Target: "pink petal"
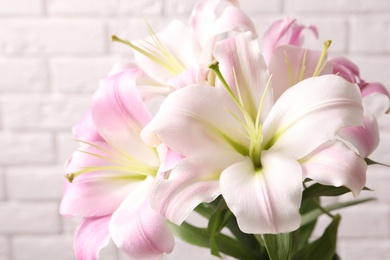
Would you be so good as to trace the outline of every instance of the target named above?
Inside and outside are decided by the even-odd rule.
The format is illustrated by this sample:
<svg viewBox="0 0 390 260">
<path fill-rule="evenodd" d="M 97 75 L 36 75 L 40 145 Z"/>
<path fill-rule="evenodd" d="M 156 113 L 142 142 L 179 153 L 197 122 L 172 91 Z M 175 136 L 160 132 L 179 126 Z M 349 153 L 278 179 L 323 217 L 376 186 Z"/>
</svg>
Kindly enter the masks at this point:
<svg viewBox="0 0 390 260">
<path fill-rule="evenodd" d="M 100 134 L 113 149 L 118 150 L 122 150 L 141 161 L 149 165 L 160 165 L 154 149 L 147 146 L 143 143 L 139 136 L 141 130 L 151 119 L 151 115 L 139 94 L 134 82 L 136 75 L 130 72 L 121 72 L 123 73 L 108 77 L 103 80 L 99 89 L 93 97 L 91 109 L 92 118 L 97 129 Z"/>
<path fill-rule="evenodd" d="M 376 82 L 372 82 L 374 83 L 366 83 L 361 87 L 361 91 L 362 97 L 365 97 L 376 93 L 384 95 L 390 98 L 390 94 L 386 88 L 380 83 Z"/>
<path fill-rule="evenodd" d="M 375 117 L 367 112 L 365 112 L 363 120 L 363 126 L 359 126 L 343 128 L 339 133 L 340 137 L 349 142 L 358 150 L 359 154 L 362 158 L 366 158 L 368 156 L 376 149 L 379 144 L 380 139 L 379 134 L 379 129 L 377 121 Z"/>
<path fill-rule="evenodd" d="M 235 92 L 237 97 L 240 92 L 244 105 L 249 112 L 253 119 L 255 119 L 257 115 L 259 105 L 263 96 L 265 95 L 264 102 L 262 109 L 261 119 L 264 119 L 273 103 L 272 90 L 265 92 L 269 77 L 266 66 L 260 52 L 259 47 L 251 32 L 241 34 L 236 37 L 223 40 L 216 44 L 214 55 L 219 64 L 220 71 L 231 89 Z"/>
<path fill-rule="evenodd" d="M 342 127 L 361 125 L 363 120 L 363 111 L 359 88 L 354 84 L 349 82 L 338 76 L 332 75 L 325 75 L 304 80 L 284 92 L 277 101 L 270 112 L 263 125 L 263 149 L 271 149 L 274 151 L 282 151 L 297 159 L 302 158 L 326 141 L 334 138 Z"/>
<path fill-rule="evenodd" d="M 321 53 L 320 51 L 314 51 L 292 46 L 283 46 L 276 49 L 269 64 L 269 72 L 272 76 L 272 81 L 275 101 L 283 94 L 284 90 L 285 91 L 302 80 L 312 77 L 315 71 L 317 65 L 320 59 Z M 332 65 L 327 64 L 319 75 L 332 74 Z M 305 69 L 304 74 L 301 76 L 302 65 Z M 288 63 L 285 61 L 288 60 Z"/>
<path fill-rule="evenodd" d="M 75 233 L 74 244 L 74 252 L 77 259 L 82 260 L 95 260 L 99 259 L 99 253 L 102 248 L 108 245 L 110 238 L 108 227 L 111 216 L 102 216 L 104 217 L 92 218 L 88 218 L 84 219 L 77 229 Z"/>
<path fill-rule="evenodd" d="M 296 24 L 296 19 L 290 18 L 288 17 L 277 21 L 272 24 L 265 33 L 263 37 L 262 50 L 266 64 L 269 65 L 271 61 L 273 55 L 276 48 L 284 45 L 291 45 L 299 47 L 302 45 L 303 39 L 302 33 L 303 29 L 307 28 L 312 31 L 315 36 L 318 37 L 318 32 L 315 26 L 310 26 L 308 27 Z"/>
<path fill-rule="evenodd" d="M 206 84 L 206 79 L 209 69 L 200 64 L 198 65 L 192 66 L 189 68 L 184 72 L 168 80 L 168 84 L 174 89 L 177 89 L 185 87 L 190 85 L 197 84 Z"/>
<path fill-rule="evenodd" d="M 335 64 L 343 67 L 351 73 L 355 77 L 360 78 L 360 73 L 359 69 L 356 64 L 355 64 L 347 58 L 342 56 L 334 56 L 336 57 L 332 57 L 329 61 L 331 64 Z M 334 75 L 335 74 L 339 71 L 334 71 Z M 350 82 L 354 82 L 356 81 L 352 81 Z"/>
<path fill-rule="evenodd" d="M 251 19 L 240 9 L 234 6 L 227 6 L 220 16 L 216 21 L 214 34 L 217 35 L 231 31 L 235 31 L 244 32 L 250 31 L 256 39 L 258 36 L 256 31 L 256 27 Z"/>
<path fill-rule="evenodd" d="M 329 141 L 321 146 L 304 158 L 300 160 L 303 172 L 304 178 L 309 178 L 321 184 L 335 186 L 337 187 L 344 186 L 350 189 L 353 193 L 355 197 L 359 195 L 360 191 L 364 188 L 366 180 L 366 173 L 367 165 L 363 159 L 347 147 L 346 145 L 339 141 Z"/>
<path fill-rule="evenodd" d="M 155 210 L 175 224 L 180 225 L 196 206 L 203 202 L 212 202 L 220 193 L 218 178 L 222 170 L 220 167 L 216 167 L 212 164 L 207 165 L 197 163 L 188 159 L 184 159 L 179 165 L 172 170 L 167 179 L 160 180 L 153 192 L 152 197 L 152 206 Z M 223 154 L 218 154 L 218 156 L 223 156 Z"/>
<path fill-rule="evenodd" d="M 91 115 L 91 111 L 89 110 L 80 121 L 80 122 L 73 126 L 72 131 L 76 139 L 89 142 L 97 142 L 102 141 L 104 140 L 97 131 Z"/>
<path fill-rule="evenodd" d="M 237 218 L 238 225 L 243 232 L 248 233 L 262 234 L 269 233 L 283 233 L 292 231 L 298 228 L 300 224 L 300 216 L 299 211 L 302 194 L 302 179 L 301 170 L 297 161 L 288 156 L 278 153 L 263 151 L 261 160 L 262 164 L 262 169 L 254 169 L 252 161 L 248 157 L 224 170 L 220 178 L 220 182 L 222 194 L 229 208 Z"/>
<path fill-rule="evenodd" d="M 163 253 L 170 253 L 174 246 L 174 238 L 164 220 L 161 216 L 151 209 L 148 195 L 154 184 L 153 179 L 147 179 L 135 190 L 126 199 L 112 216 L 110 224 L 110 233 L 115 244 L 133 259 L 160 259 Z"/>
<path fill-rule="evenodd" d="M 64 193 L 60 207 L 60 214 L 67 216 L 76 216 L 89 217 L 102 216 L 112 214 L 127 196 L 138 184 L 137 181 L 128 181 L 129 173 L 125 171 L 104 170 L 102 171 L 92 171 L 81 175 L 75 178 L 71 184 L 66 180 Z M 108 161 L 96 156 L 93 156 L 87 153 L 96 154 L 100 156 L 111 157 L 113 156 L 98 149 L 88 145 L 84 145 L 79 149 L 85 152 L 77 151 L 74 152 L 65 170 L 66 174 L 76 172 L 87 167 L 96 167 L 113 165 L 113 162 Z M 96 145 L 111 152 L 114 152 L 106 143 L 96 143 Z"/>
</svg>

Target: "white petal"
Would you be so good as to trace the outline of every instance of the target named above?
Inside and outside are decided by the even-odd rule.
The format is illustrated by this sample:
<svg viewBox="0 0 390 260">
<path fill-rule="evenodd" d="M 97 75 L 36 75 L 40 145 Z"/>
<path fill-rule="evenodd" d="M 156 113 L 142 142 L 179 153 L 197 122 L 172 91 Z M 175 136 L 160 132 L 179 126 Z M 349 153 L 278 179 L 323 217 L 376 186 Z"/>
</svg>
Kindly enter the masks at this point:
<svg viewBox="0 0 390 260">
<path fill-rule="evenodd" d="M 365 185 L 367 165 L 364 160 L 340 141 L 329 141 L 318 148 L 313 152 L 301 160 L 300 160 L 303 172 L 304 178 L 309 178 L 321 184 L 335 186 L 337 187 L 344 186 L 350 189 L 356 198 Z"/>
<path fill-rule="evenodd" d="M 236 114 L 238 118 L 241 112 L 238 110 L 236 105 L 228 95 L 224 89 L 220 89 L 208 86 L 190 86 L 176 91 L 168 96 L 161 106 L 157 114 L 147 126 L 143 130 L 141 136 L 146 142 L 158 143 L 156 137 L 173 150 L 187 157 L 191 156 L 208 158 L 214 162 L 216 159 L 224 161 L 229 158 L 214 158 L 216 154 L 231 154 L 229 159 L 236 158 L 237 150 L 245 150 L 241 153 L 247 152 L 248 142 L 245 136 L 245 131 L 239 122 L 231 113 Z"/>
<path fill-rule="evenodd" d="M 180 225 L 196 206 L 203 202 L 212 202 L 220 193 L 219 184 L 218 180 L 221 170 L 216 167 L 199 164 L 186 159 L 184 159 L 169 175 L 168 179 L 163 179 L 159 181 L 152 195 L 152 207 L 162 215 L 174 223 Z"/>
<path fill-rule="evenodd" d="M 288 89 L 277 101 L 271 110 L 263 125 L 263 129 L 264 139 L 262 145 L 265 150 L 269 149 L 282 151 L 289 154 L 295 158 L 300 159 L 328 140 L 333 139 L 342 127 L 359 125 L 363 123 L 363 111 L 359 89 L 355 84 L 348 82 L 339 76 L 331 75 L 326 75 L 307 79 Z"/>
<path fill-rule="evenodd" d="M 260 51 L 258 44 L 251 33 L 247 32 L 248 33 L 243 33 L 233 38 L 230 38 L 217 43 L 214 52 L 215 58 L 219 63 L 219 67 L 222 74 L 231 89 L 235 92 L 238 97 L 238 92 L 239 92 L 245 106 L 254 120 L 257 116 L 258 108 L 261 102 L 263 95 L 265 95 L 264 103 L 262 107 L 262 115 L 261 119 L 264 119 L 273 104 L 272 90 L 270 87 L 266 92 L 266 87 L 269 77 L 266 65 Z M 238 86 L 236 86 L 236 78 L 237 80 Z"/>
<path fill-rule="evenodd" d="M 300 223 L 300 216 L 299 211 L 302 194 L 302 180 L 301 169 L 297 161 L 288 156 L 278 153 L 263 151 L 262 158 L 262 169 L 256 170 L 251 160 L 247 158 L 225 169 L 221 175 L 220 182 L 222 194 L 229 208 L 237 218 L 238 224 L 241 230 L 246 233 L 264 234 L 265 233 L 281 233 L 293 231 L 299 227 Z"/>
</svg>

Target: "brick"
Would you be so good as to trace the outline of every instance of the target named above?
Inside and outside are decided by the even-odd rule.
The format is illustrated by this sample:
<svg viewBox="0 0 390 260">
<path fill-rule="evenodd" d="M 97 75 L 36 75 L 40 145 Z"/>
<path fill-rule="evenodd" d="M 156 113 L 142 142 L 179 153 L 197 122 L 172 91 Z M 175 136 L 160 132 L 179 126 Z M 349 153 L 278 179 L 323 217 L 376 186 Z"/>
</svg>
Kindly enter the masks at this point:
<svg viewBox="0 0 390 260">
<path fill-rule="evenodd" d="M 77 217 L 63 217 L 62 215 L 61 219 L 62 225 L 62 233 L 68 235 L 73 235 L 81 220 L 81 218 Z"/>
<path fill-rule="evenodd" d="M 137 14 L 135 15 L 157 14 L 161 13 L 162 7 L 162 0 L 134 0 L 130 1 L 124 0 L 111 1 L 103 0 L 85 0 L 81 1 L 75 0 L 47 0 L 47 8 L 49 13 L 58 14 L 94 14 L 92 15 L 101 14 L 108 14 L 112 15 L 125 14 Z"/>
<path fill-rule="evenodd" d="M 64 182 L 65 180 L 63 176 L 64 175 L 62 167 L 58 166 L 59 167 L 11 167 L 6 170 L 6 182 L 8 199 L 12 200 L 35 201 L 56 200 L 60 199 L 62 195 Z"/>
<path fill-rule="evenodd" d="M 103 23 L 97 20 L 73 19 L 45 19 L 27 20 L 19 19 L 15 20 L 7 19 L 0 24 L 0 54 L 95 54 L 104 52 L 106 40 Z"/>
<path fill-rule="evenodd" d="M 389 170 L 387 167 L 376 165 L 372 165 L 374 166 L 369 166 L 369 168 L 367 174 L 367 181 L 366 186 L 373 190 L 371 191 L 367 191 L 365 195 L 367 197 L 373 197 L 377 199 L 378 201 L 388 203 L 390 202 L 390 192 L 389 185 L 390 181 Z"/>
<path fill-rule="evenodd" d="M 42 14 L 43 12 L 43 7 L 42 0 L 28 0 L 30 1 L 18 0 L 9 1 L 7 0 L 0 0 L 0 15 L 35 15 Z"/>
<path fill-rule="evenodd" d="M 47 163 L 52 163 L 54 159 L 54 150 L 52 137 L 47 133 L 20 133 L 0 132 L 0 147 L 3 147 L 0 151 L 0 164 L 5 165 L 19 165 L 24 164 Z"/>
<path fill-rule="evenodd" d="M 377 15 L 373 16 L 356 16 L 351 19 L 351 28 L 350 49 L 351 53 L 365 53 L 382 54 L 390 51 L 390 47 L 388 46 L 390 41 L 390 18 L 386 15 Z"/>
<path fill-rule="evenodd" d="M 73 240 L 71 236 L 60 236 L 54 235 L 46 236 L 39 235 L 31 236 L 16 236 L 12 238 L 11 243 L 13 260 L 43 259 L 70 260 L 75 259 L 73 253 L 72 240 Z"/>
<path fill-rule="evenodd" d="M 58 212 L 58 207 L 57 203 L 27 203 L 9 202 L 7 203 L 0 203 L 0 234 L 49 234 L 58 233 L 60 230 L 60 218 Z"/>
<path fill-rule="evenodd" d="M 24 130 L 29 129 L 33 130 L 52 129 L 69 129 L 78 121 L 88 108 L 90 97 L 86 98 L 80 97 L 71 97 L 67 98 L 63 97 L 46 97 L 42 96 L 32 97 L 20 96 L 22 97 L 9 97 L 3 100 L 7 105 L 3 106 L 4 119 L 3 120 L 5 128 L 12 129 L 17 129 Z"/>
<path fill-rule="evenodd" d="M 388 0 L 374 0 L 370 1 L 362 0 L 345 0 L 339 1 L 325 0 L 320 3 L 315 1 L 299 0 L 284 0 L 285 8 L 286 13 L 317 13 L 321 14 L 326 13 L 336 13 L 340 14 L 351 13 L 360 13 L 390 11 L 390 6 Z"/>
<path fill-rule="evenodd" d="M 164 13 L 168 15 L 187 15 L 191 14 L 193 8 L 197 1 L 198 0 L 189 0 L 185 1 L 177 0 L 166 0 L 165 3 L 165 8 Z"/>
<path fill-rule="evenodd" d="M 265 0 L 259 0 L 255 1 L 251 0 L 241 0 L 240 2 L 239 0 L 240 7 L 245 13 L 250 14 L 256 14 L 254 15 L 261 14 L 271 14 L 278 13 L 281 11 L 282 5 L 281 0 L 271 0 L 273 1 Z"/>
<path fill-rule="evenodd" d="M 60 133 L 56 135 L 57 160 L 59 164 L 63 164 L 71 155 L 74 151 L 76 149 L 79 147 L 79 143 L 74 140 L 75 137 L 70 133 L 70 129 L 69 128 L 69 133 Z"/>
<path fill-rule="evenodd" d="M 389 259 L 390 253 L 390 239 L 382 239 L 384 240 L 376 239 L 366 239 L 358 240 L 353 239 L 349 240 L 339 242 L 339 252 L 341 259 L 349 260 L 364 259 Z"/>
<path fill-rule="evenodd" d="M 64 94 L 70 94 L 93 93 L 98 88 L 100 79 L 107 75 L 116 61 L 116 58 L 104 57 L 89 57 L 87 58 L 63 58 L 55 59 L 51 61 L 52 78 L 55 89 Z"/>
<path fill-rule="evenodd" d="M 6 59 L 2 58 L 0 61 L 0 70 L 2 73 L 0 79 L 0 91 L 2 92 L 29 93 L 36 92 L 40 93 L 48 90 L 48 75 L 47 68 L 45 62 L 41 59 L 15 58 L 9 59 L 11 58 Z"/>
<path fill-rule="evenodd" d="M 5 180 L 4 172 L 1 168 L 0 171 L 0 201 L 4 200 L 6 198 L 5 194 L 5 190 L 6 186 L 4 185 L 6 185 L 4 180 Z"/>
<path fill-rule="evenodd" d="M 389 205 L 384 203 L 378 202 L 370 202 L 344 209 L 340 211 L 342 218 L 339 228 L 339 236 L 343 238 L 366 238 L 364 239 L 373 238 L 371 239 L 380 238 L 390 238 L 390 209 Z"/>
<path fill-rule="evenodd" d="M 10 259 L 9 250 L 9 246 L 8 239 L 6 237 L 2 236 L 0 236 L 0 260 L 8 260 Z"/>
</svg>

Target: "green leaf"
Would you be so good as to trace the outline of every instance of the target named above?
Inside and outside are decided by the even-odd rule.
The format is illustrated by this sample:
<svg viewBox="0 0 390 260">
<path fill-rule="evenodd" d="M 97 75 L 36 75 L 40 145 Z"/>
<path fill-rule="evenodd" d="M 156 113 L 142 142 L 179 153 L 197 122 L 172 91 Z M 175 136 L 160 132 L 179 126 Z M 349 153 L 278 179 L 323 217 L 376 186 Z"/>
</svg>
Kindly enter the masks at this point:
<svg viewBox="0 0 390 260">
<path fill-rule="evenodd" d="M 337 214 L 334 219 L 326 229 L 321 237 L 308 245 L 299 251 L 293 256 L 292 260 L 310 260 L 314 259 L 319 260 L 332 260 L 335 255 L 337 240 L 337 233 L 339 222 L 340 224 L 341 216 Z"/>
<path fill-rule="evenodd" d="M 290 258 L 290 254 L 292 243 L 292 233 L 281 233 L 279 234 L 264 234 L 263 237 L 264 242 L 269 256 L 271 260 L 287 260 Z"/>
<path fill-rule="evenodd" d="M 367 165 L 374 165 L 376 164 L 388 167 L 390 167 L 390 165 L 385 164 L 377 162 L 368 158 L 365 158 L 365 163 L 366 161 Z"/>
<path fill-rule="evenodd" d="M 316 198 L 322 196 L 339 196 L 352 191 L 349 190 L 349 189 L 343 186 L 339 187 L 329 186 L 316 183 L 315 183 L 304 190 L 302 200 L 304 200 L 312 198 Z M 363 190 L 370 190 L 370 189 L 366 187 L 365 186 Z"/>
<path fill-rule="evenodd" d="M 339 209 L 359 204 L 375 200 L 375 198 L 367 198 L 365 199 L 355 200 L 339 203 L 337 203 L 329 205 L 323 207 L 325 210 L 330 211 Z M 319 209 L 315 209 L 302 215 L 301 226 L 305 225 L 313 221 L 323 214 L 325 213 L 321 210 Z"/>
<path fill-rule="evenodd" d="M 173 234 L 181 239 L 186 242 L 200 247 L 209 248 L 209 237 L 207 228 L 202 228 L 196 227 L 184 221 L 180 226 L 178 226 L 172 223 L 168 222 L 169 227 Z M 237 240 L 223 234 L 219 234 L 215 239 L 220 252 L 238 259 L 243 259 L 254 260 L 259 259 L 256 254 L 251 248 Z"/>
<path fill-rule="evenodd" d="M 259 243 L 254 234 L 251 234 L 243 233 L 240 229 L 237 223 L 237 220 L 233 214 L 226 226 L 235 237 L 242 243 L 246 244 L 256 252 L 258 253 L 258 259 L 262 259 L 264 260 L 268 259 L 268 255 L 265 248 L 262 244 Z"/>
<path fill-rule="evenodd" d="M 221 257 L 216 240 L 216 236 L 220 234 L 221 230 L 225 227 L 232 215 L 231 211 L 227 209 L 220 209 L 215 212 L 210 218 L 208 224 L 208 228 L 207 228 L 210 239 L 210 247 L 212 255 L 214 255 L 218 257 Z"/>
<path fill-rule="evenodd" d="M 311 236 L 312 233 L 316 225 L 318 219 L 314 219 L 314 220 L 304 225 L 301 225 L 299 229 L 296 231 L 298 234 L 298 241 L 293 241 L 298 244 L 293 245 L 294 248 L 300 249 L 307 245 Z M 309 200 L 304 200 L 301 205 L 300 212 L 301 216 L 309 212 L 318 208 L 317 203 L 313 200 L 317 200 L 314 198 Z"/>
</svg>

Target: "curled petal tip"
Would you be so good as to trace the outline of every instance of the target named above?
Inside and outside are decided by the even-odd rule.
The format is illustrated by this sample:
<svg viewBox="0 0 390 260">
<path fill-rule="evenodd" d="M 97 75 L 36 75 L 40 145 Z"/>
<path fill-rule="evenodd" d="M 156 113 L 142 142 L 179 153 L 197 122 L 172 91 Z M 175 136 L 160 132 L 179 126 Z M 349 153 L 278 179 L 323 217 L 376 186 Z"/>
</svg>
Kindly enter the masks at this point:
<svg viewBox="0 0 390 260">
<path fill-rule="evenodd" d="M 152 147 L 156 147 L 160 145 L 161 144 L 161 140 L 159 139 L 155 133 L 145 128 L 141 131 L 140 135 L 141 139 L 148 145 Z"/>
</svg>

